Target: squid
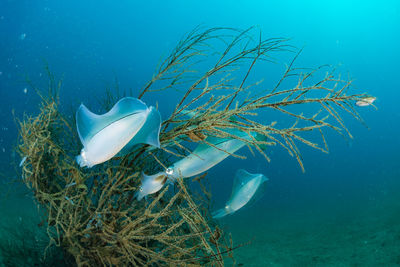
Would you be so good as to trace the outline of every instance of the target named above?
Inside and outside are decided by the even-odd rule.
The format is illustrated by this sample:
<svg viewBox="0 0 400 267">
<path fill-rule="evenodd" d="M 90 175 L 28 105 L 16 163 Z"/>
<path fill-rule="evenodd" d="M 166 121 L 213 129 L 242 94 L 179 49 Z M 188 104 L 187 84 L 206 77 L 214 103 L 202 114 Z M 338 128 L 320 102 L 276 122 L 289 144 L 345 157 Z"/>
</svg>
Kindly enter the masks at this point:
<svg viewBox="0 0 400 267">
<path fill-rule="evenodd" d="M 227 202 L 224 208 L 218 210 L 212 213 L 213 218 L 217 219 L 225 216 L 229 214 L 232 214 L 243 207 L 251 201 L 256 201 L 257 197 L 261 196 L 261 187 L 268 179 L 262 174 L 252 174 L 240 168 L 236 173 L 233 187 L 231 197 Z"/>
<path fill-rule="evenodd" d="M 179 178 L 186 178 L 194 176 L 204 172 L 221 162 L 231 154 L 234 153 L 245 145 L 245 141 L 232 138 L 222 138 L 209 136 L 205 139 L 207 142 L 199 144 L 193 152 L 184 158 L 178 161 L 164 171 L 153 175 L 147 175 L 142 172 L 141 185 L 136 195 L 137 199 L 140 200 L 147 195 L 155 193 L 159 191 L 167 181 L 172 182 Z M 240 137 L 243 139 L 248 140 L 251 138 L 248 134 L 237 130 L 232 130 L 230 133 Z M 264 140 L 265 136 L 254 133 L 253 136 L 256 140 Z"/>
<path fill-rule="evenodd" d="M 111 110 L 104 114 L 98 115 L 90 111 L 85 105 L 81 104 L 76 114 L 76 124 L 79 137 L 83 147 L 80 154 L 76 158 L 78 164 L 82 167 L 86 167 L 90 168 L 98 164 L 105 162 L 109 160 L 118 154 L 122 155 L 127 153 L 134 145 L 142 143 L 160 148 L 159 136 L 161 124 L 161 115 L 153 106 L 149 107 L 139 99 L 131 97 L 125 97 L 120 100 L 113 106 Z"/>
</svg>

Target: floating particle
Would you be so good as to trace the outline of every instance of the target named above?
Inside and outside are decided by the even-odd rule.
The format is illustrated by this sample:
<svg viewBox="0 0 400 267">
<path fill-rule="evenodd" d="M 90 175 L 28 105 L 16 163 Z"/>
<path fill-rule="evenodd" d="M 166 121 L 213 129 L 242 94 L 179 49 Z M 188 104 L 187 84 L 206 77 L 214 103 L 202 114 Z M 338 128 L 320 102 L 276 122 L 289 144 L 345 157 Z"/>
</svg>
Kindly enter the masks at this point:
<svg viewBox="0 0 400 267">
<path fill-rule="evenodd" d="M 68 201 L 73 205 L 74 205 L 74 204 L 73 200 L 66 196 L 63 197 Z"/>
<path fill-rule="evenodd" d="M 3 146 L 2 151 L 4 153 L 6 151 L 4 147 Z"/>
<path fill-rule="evenodd" d="M 21 161 L 19 165 L 19 167 L 23 167 L 22 166 L 26 160 L 27 158 L 27 156 L 24 156 Z"/>
<path fill-rule="evenodd" d="M 0 71 L 0 75 L 4 74 L 2 73 L 4 72 Z"/>
<path fill-rule="evenodd" d="M 76 185 L 76 182 L 72 182 L 72 183 L 66 185 L 65 188 L 66 188 Z"/>
<path fill-rule="evenodd" d="M 23 89 L 24 94 L 27 94 L 28 90 L 26 87 Z"/>
<path fill-rule="evenodd" d="M 22 33 L 19 38 L 20 40 L 24 40 L 26 37 L 26 33 Z"/>
</svg>

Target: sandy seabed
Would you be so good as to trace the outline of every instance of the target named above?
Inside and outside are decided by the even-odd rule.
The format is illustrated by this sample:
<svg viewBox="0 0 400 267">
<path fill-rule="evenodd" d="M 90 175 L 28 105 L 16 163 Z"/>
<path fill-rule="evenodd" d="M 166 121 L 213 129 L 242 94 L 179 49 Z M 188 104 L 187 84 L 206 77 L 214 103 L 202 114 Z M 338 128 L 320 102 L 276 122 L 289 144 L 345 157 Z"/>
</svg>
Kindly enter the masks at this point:
<svg viewBox="0 0 400 267">
<path fill-rule="evenodd" d="M 251 244 L 238 249 L 235 254 L 238 266 L 400 266 L 400 201 L 388 200 L 387 203 L 383 202 L 358 206 L 356 202 L 345 207 L 338 207 L 324 210 L 310 209 L 305 211 L 299 210 L 290 213 L 284 210 L 274 210 L 256 214 L 251 210 L 245 211 L 235 217 L 225 219 L 226 227 L 231 230 L 236 242 L 245 242 L 251 239 Z"/>
<path fill-rule="evenodd" d="M 326 202 L 321 200 L 313 205 L 303 205 L 275 208 L 262 206 L 264 203 L 258 203 L 220 221 L 224 229 L 232 232 L 235 244 L 251 241 L 251 243 L 235 250 L 236 266 L 396 266 L 400 266 L 400 197 L 396 195 L 395 187 L 392 193 L 380 198 L 367 199 L 362 197 L 356 200 L 346 200 Z M 35 228 L 31 237 L 37 235 L 39 219 L 35 220 L 37 209 L 32 201 L 32 197 L 26 194 L 26 189 L 19 194 L 15 195 L 1 202 L 0 213 L 0 222 L 2 226 L 17 227 L 24 225 L 25 220 Z M 1 230 L 0 238 L 3 242 L 13 235 Z M 6 266 L 2 261 L 0 256 L 0 266 Z M 227 266 L 231 265 L 228 260 Z"/>
</svg>

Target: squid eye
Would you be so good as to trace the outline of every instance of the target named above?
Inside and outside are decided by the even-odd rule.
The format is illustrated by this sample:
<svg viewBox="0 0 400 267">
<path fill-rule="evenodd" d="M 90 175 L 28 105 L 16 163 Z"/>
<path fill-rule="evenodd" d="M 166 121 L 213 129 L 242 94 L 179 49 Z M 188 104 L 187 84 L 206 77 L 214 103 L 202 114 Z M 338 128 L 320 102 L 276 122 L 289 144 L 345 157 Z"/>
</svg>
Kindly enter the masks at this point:
<svg viewBox="0 0 400 267">
<path fill-rule="evenodd" d="M 173 173 L 173 169 L 171 168 L 167 168 L 166 171 L 167 176 L 168 175 L 172 175 Z"/>
</svg>

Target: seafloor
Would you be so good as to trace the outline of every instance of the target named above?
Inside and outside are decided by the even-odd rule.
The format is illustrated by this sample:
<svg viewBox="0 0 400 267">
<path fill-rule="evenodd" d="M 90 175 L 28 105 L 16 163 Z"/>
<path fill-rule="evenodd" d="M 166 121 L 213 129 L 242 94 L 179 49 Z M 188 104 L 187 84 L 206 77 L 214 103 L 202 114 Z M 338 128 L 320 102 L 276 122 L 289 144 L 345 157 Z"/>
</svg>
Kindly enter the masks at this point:
<svg viewBox="0 0 400 267">
<path fill-rule="evenodd" d="M 239 266 L 400 266 L 400 197 L 398 193 L 399 186 L 397 184 L 387 185 L 392 189 L 381 191 L 376 194 L 356 194 L 348 198 L 332 200 L 317 199 L 312 203 L 304 203 L 286 207 L 279 207 L 260 210 L 261 203 L 234 216 L 225 219 L 226 228 L 231 231 L 237 242 L 245 242 L 252 239 L 251 244 L 236 250 L 236 261 Z"/>
<path fill-rule="evenodd" d="M 237 266 L 400 266 L 400 198 L 397 194 L 399 187 L 394 184 L 391 189 L 373 197 L 366 195 L 358 195 L 351 198 L 342 198 L 326 200 L 320 199 L 313 203 L 301 202 L 275 208 L 264 203 L 257 203 L 252 207 L 226 218 L 221 222 L 226 230 L 231 231 L 236 243 L 251 241 L 251 243 L 240 248 L 235 251 Z M 0 236 L 1 248 L 15 249 L 15 255 L 8 255 L 16 258 L 6 264 L 0 257 L 0 266 L 41 266 L 47 264 L 38 260 L 40 248 L 45 244 L 40 244 L 43 234 L 39 227 L 40 221 L 37 217 L 37 211 L 27 190 L 20 187 L 17 191 L 11 190 L 9 196 L 4 199 L 4 192 L 8 190 L 11 186 L 2 184 L 2 198 L 0 208 Z M 31 245 L 35 246 L 35 250 L 28 250 Z"/>
<path fill-rule="evenodd" d="M 394 205 L 384 207 L 376 207 L 362 210 L 352 205 L 339 213 L 330 214 L 326 212 L 314 211 L 300 211 L 290 214 L 270 210 L 268 214 L 261 215 L 248 214 L 247 218 L 238 219 L 232 222 L 231 230 L 237 241 L 253 240 L 251 244 L 240 249 L 236 254 L 236 259 L 239 266 L 400 266 L 400 204 Z M 252 235 L 242 230 L 244 226 L 257 233 Z"/>
</svg>

